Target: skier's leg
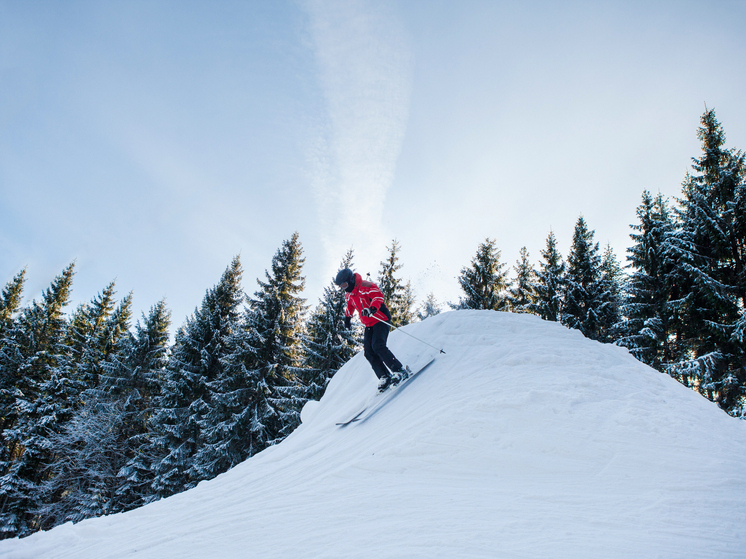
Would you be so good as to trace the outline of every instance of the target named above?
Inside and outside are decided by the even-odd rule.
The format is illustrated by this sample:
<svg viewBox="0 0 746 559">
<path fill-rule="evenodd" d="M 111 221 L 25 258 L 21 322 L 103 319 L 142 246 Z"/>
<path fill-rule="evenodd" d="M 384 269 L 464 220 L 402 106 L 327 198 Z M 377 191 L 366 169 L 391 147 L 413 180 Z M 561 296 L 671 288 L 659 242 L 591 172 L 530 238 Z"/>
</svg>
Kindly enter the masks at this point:
<svg viewBox="0 0 746 559">
<path fill-rule="evenodd" d="M 379 379 L 390 375 L 389 372 L 381 358 L 374 350 L 372 345 L 373 335 L 373 328 L 367 326 L 364 331 L 364 355 L 370 364 L 374 372 Z"/>
<path fill-rule="evenodd" d="M 386 344 L 389 332 L 389 326 L 384 323 L 379 323 L 369 329 L 372 330 L 370 343 L 372 351 L 381 359 L 387 368 L 394 372 L 398 372 L 403 369 L 403 365 L 393 354 L 389 349 Z"/>
</svg>

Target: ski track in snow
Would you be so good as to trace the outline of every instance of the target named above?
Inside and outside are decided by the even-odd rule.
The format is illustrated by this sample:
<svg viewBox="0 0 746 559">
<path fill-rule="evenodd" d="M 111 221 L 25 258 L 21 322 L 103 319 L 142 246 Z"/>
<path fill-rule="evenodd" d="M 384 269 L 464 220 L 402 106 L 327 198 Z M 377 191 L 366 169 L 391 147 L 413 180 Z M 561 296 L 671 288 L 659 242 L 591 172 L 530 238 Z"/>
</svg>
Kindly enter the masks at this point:
<svg viewBox="0 0 746 559">
<path fill-rule="evenodd" d="M 746 423 L 727 416 L 714 404 L 634 359 L 624 349 L 589 341 L 577 332 L 532 316 L 481 311 L 447 312 L 406 328 L 412 334 L 447 351 L 367 422 L 338 427 L 334 424 L 358 412 L 376 390 L 376 379 L 362 355 L 357 355 L 335 375 L 322 401 L 309 403 L 303 413 L 304 424 L 279 445 L 263 451 L 232 470 L 192 490 L 127 513 L 70 524 L 20 540 L 0 541 L 0 557 L 9 559 L 238 558 L 573 558 L 733 558 L 746 556 Z M 436 353 L 396 330 L 389 338 L 392 350 L 404 363 L 414 363 Z"/>
</svg>

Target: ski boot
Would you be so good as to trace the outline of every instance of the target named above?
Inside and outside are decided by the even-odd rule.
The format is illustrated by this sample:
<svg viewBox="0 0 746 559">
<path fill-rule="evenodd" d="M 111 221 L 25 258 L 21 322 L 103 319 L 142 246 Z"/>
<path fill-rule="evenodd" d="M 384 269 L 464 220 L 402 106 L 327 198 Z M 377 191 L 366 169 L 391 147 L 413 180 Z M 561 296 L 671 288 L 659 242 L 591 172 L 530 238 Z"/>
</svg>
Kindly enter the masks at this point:
<svg viewBox="0 0 746 559">
<path fill-rule="evenodd" d="M 387 375 L 388 376 L 381 377 L 379 381 L 378 388 L 378 392 L 381 393 L 385 391 L 391 386 L 392 386 L 392 381 L 393 381 L 392 377 Z"/>
<path fill-rule="evenodd" d="M 397 385 L 408 378 L 411 373 L 411 371 L 407 365 L 400 370 L 392 374 L 392 385 L 396 386 Z"/>
</svg>

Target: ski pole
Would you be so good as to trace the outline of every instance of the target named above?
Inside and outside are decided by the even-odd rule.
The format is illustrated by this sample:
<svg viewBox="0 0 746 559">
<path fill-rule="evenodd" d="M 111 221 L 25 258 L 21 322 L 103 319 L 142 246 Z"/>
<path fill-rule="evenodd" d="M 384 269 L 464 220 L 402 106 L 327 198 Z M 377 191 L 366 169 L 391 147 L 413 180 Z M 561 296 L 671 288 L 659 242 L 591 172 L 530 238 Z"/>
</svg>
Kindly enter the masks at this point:
<svg viewBox="0 0 746 559">
<path fill-rule="evenodd" d="M 434 349 L 438 350 L 442 355 L 447 353 L 442 349 L 440 349 L 416 337 L 400 328 L 395 326 L 389 322 L 385 320 L 379 318 L 374 315 L 372 317 L 394 329 L 400 330 L 403 333 L 424 344 Z"/>
</svg>

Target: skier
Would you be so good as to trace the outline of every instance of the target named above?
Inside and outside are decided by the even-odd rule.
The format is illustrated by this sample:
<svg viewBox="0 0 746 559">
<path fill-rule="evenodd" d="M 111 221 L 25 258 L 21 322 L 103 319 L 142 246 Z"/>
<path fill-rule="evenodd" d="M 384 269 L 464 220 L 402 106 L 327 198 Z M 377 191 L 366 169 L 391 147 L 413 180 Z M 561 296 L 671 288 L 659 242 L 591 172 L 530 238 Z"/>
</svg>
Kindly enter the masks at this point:
<svg viewBox="0 0 746 559">
<path fill-rule="evenodd" d="M 379 380 L 378 391 L 383 392 L 390 386 L 395 385 L 408 377 L 408 371 L 387 347 L 386 343 L 390 328 L 387 322 L 391 320 L 391 315 L 384 301 L 383 294 L 375 283 L 363 280 L 360 274 L 354 272 L 347 267 L 339 271 L 335 279 L 335 284 L 344 291 L 347 304 L 345 311 L 345 327 L 350 328 L 352 315 L 357 310 L 361 321 L 365 327 L 364 336 L 364 355 L 369 362 Z"/>
</svg>

